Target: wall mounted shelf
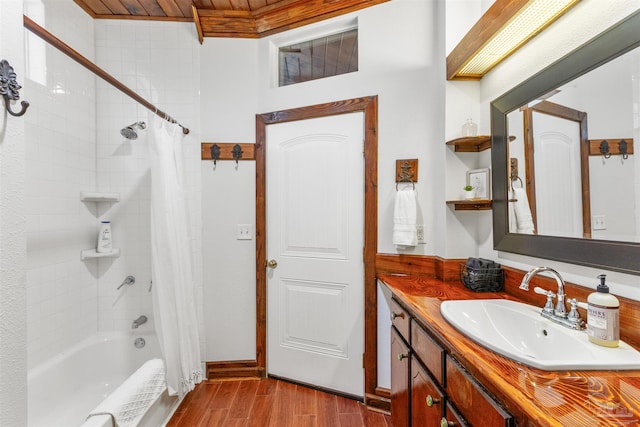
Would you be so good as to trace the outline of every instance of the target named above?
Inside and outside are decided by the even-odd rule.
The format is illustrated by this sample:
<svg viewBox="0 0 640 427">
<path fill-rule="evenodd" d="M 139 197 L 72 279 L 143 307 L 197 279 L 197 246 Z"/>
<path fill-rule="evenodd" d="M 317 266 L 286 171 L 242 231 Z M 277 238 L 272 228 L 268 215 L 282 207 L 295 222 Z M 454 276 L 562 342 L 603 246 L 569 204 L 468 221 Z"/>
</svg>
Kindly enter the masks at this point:
<svg viewBox="0 0 640 427">
<path fill-rule="evenodd" d="M 480 135 L 478 136 L 469 136 L 457 138 L 446 142 L 446 145 L 453 146 L 455 152 L 480 152 L 485 150 L 491 148 L 491 135 Z M 515 140 L 515 136 L 509 136 L 509 142 Z"/>
<path fill-rule="evenodd" d="M 479 152 L 491 148 L 491 135 L 482 135 L 480 136 L 470 136 L 458 138 L 451 140 L 446 142 L 447 145 L 453 146 L 456 152 Z"/>
<path fill-rule="evenodd" d="M 84 191 L 80 193 L 80 197 L 81 201 L 92 202 L 118 202 L 120 198 L 119 193 L 109 192 L 84 192 Z"/>
<path fill-rule="evenodd" d="M 81 251 L 81 260 L 100 258 L 106 258 L 110 257 L 112 258 L 116 258 L 120 256 L 120 248 L 116 248 L 109 252 L 105 253 L 99 252 L 95 249 L 86 249 Z"/>
<path fill-rule="evenodd" d="M 492 201 L 487 199 L 471 199 L 467 200 L 453 200 L 445 202 L 449 205 L 453 205 L 455 210 L 488 210 L 492 209 Z"/>
</svg>

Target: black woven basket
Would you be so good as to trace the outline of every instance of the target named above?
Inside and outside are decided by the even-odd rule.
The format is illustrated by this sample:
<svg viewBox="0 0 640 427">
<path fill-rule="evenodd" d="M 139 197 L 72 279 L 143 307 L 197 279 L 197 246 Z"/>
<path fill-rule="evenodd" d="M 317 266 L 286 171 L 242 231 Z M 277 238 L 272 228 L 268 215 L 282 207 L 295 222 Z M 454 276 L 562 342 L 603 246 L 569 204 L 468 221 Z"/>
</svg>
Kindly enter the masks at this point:
<svg viewBox="0 0 640 427">
<path fill-rule="evenodd" d="M 497 264 L 491 261 L 471 258 L 465 263 L 460 265 L 460 278 L 464 285 L 469 289 L 476 292 L 497 292 L 504 290 L 504 274 L 502 268 Z"/>
</svg>

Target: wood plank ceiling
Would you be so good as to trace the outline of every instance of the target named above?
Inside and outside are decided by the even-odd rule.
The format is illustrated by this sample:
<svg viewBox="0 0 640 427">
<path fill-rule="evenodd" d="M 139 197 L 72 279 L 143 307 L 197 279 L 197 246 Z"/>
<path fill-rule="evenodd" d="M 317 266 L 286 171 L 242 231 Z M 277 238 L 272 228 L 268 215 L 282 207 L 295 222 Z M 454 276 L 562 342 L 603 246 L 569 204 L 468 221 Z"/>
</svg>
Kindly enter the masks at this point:
<svg viewBox="0 0 640 427">
<path fill-rule="evenodd" d="M 74 0 L 79 6 L 95 19 L 125 19 L 191 21 L 195 23 L 201 42 L 204 37 L 258 38 L 295 28 L 379 4 L 391 0 Z"/>
</svg>

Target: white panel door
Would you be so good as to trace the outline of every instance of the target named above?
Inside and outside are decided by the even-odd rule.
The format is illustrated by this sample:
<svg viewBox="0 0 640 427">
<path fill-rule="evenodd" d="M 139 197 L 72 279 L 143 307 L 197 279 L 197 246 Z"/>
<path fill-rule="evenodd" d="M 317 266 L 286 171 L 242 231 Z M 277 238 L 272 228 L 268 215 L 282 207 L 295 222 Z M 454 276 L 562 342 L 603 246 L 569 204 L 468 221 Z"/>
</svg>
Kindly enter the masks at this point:
<svg viewBox="0 0 640 427">
<path fill-rule="evenodd" d="M 542 113 L 533 112 L 534 145 L 536 190 L 537 234 L 567 237 L 583 237 L 582 210 L 582 194 L 580 154 L 580 128 L 577 122 Z M 540 174 L 537 169 L 541 169 L 545 172 Z"/>
<path fill-rule="evenodd" d="M 361 397 L 364 389 L 362 359 L 364 348 L 364 275 L 363 254 L 364 232 L 364 198 L 363 113 L 354 113 L 269 125 L 266 130 L 267 176 L 267 257 L 278 264 L 267 268 L 267 369 L 269 374 Z"/>
</svg>

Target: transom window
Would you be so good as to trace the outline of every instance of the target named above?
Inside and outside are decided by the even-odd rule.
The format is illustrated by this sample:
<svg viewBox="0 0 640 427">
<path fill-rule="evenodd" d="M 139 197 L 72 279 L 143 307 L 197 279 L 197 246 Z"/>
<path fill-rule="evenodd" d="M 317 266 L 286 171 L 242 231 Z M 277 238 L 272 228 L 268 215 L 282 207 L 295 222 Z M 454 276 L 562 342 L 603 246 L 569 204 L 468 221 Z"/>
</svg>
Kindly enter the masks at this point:
<svg viewBox="0 0 640 427">
<path fill-rule="evenodd" d="M 279 47 L 279 86 L 283 86 L 326 77 L 358 71 L 358 28 L 303 42 Z"/>
</svg>

